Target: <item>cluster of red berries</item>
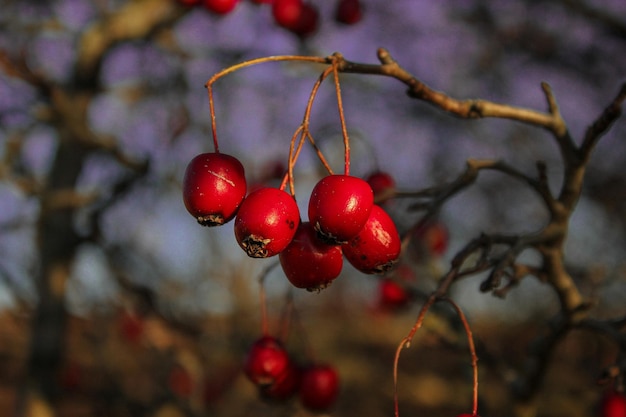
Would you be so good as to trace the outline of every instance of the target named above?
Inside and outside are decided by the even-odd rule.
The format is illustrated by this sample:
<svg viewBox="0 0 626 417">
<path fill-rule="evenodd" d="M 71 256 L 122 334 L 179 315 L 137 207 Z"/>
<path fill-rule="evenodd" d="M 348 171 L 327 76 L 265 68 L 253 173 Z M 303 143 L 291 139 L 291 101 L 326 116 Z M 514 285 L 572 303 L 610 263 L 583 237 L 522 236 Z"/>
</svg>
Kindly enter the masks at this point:
<svg viewBox="0 0 626 417">
<path fill-rule="evenodd" d="M 317 7 L 313 4 L 306 0 L 250 0 L 251 3 L 258 4 L 264 4 L 272 6 L 272 15 L 275 23 L 279 26 L 301 37 L 307 37 L 313 34 L 317 31 L 319 23 L 319 12 Z M 354 24 L 361 20 L 362 16 L 363 10 L 360 0 L 338 0 L 335 9 L 335 13 L 334 17 L 337 22 L 348 25 Z M 228 14 L 234 10 L 239 2 L 239 0 L 178 0 L 178 2 L 187 7 L 201 6 L 215 14 L 222 15 Z"/>
<path fill-rule="evenodd" d="M 217 152 L 198 154 L 188 165 L 183 182 L 183 198 L 186 208 L 201 225 L 212 226 L 222 225 L 234 218 L 234 233 L 239 246 L 252 258 L 264 258 L 279 255 L 280 263 L 286 276 L 295 287 L 316 290 L 326 288 L 342 271 L 344 257 L 359 271 L 370 274 L 387 272 L 400 257 L 401 245 L 400 236 L 393 221 L 386 211 L 374 202 L 374 192 L 367 181 L 358 177 L 340 174 L 327 175 L 314 186 L 308 203 L 308 221 L 301 221 L 299 208 L 294 197 L 281 188 L 267 187 L 258 188 L 248 194 L 243 165 L 235 157 Z"/>
<path fill-rule="evenodd" d="M 339 376 L 334 367 L 324 364 L 316 364 L 304 367 L 300 366 L 293 360 L 280 340 L 274 337 L 265 335 L 255 341 L 250 348 L 244 366 L 244 372 L 249 379 L 258 389 L 261 396 L 265 399 L 275 401 L 285 401 L 297 395 L 302 405 L 313 411 L 323 411 L 329 409 L 335 402 L 339 392 Z"/>
</svg>

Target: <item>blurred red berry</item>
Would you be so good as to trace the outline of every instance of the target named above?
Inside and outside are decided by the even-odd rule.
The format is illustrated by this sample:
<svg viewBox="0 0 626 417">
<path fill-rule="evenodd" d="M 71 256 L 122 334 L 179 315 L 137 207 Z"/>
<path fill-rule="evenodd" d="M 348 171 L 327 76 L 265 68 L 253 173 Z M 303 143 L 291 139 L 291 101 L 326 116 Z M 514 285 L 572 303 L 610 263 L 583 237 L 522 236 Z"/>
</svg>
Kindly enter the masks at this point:
<svg viewBox="0 0 626 417">
<path fill-rule="evenodd" d="M 249 351 L 244 366 L 244 372 L 251 382 L 258 386 L 269 386 L 282 379 L 291 366 L 291 361 L 287 352 L 279 340 L 271 336 L 263 336 L 254 342 Z"/>
<path fill-rule="evenodd" d="M 291 28 L 291 31 L 302 38 L 308 37 L 312 35 L 317 31 L 319 22 L 319 13 L 317 7 L 310 3 L 303 3 L 300 15 L 295 27 Z"/>
<path fill-rule="evenodd" d="M 366 177 L 366 182 L 369 184 L 373 191 L 375 201 L 379 202 L 389 198 L 394 191 L 396 187 L 396 183 L 393 177 L 389 173 L 382 171 L 377 171 L 372 173 Z"/>
<path fill-rule="evenodd" d="M 362 19 L 362 12 L 363 14 L 362 6 L 360 0 L 339 0 L 336 7 L 335 16 L 335 20 L 340 23 L 348 25 L 352 25 L 358 22 Z"/>
<path fill-rule="evenodd" d="M 329 409 L 336 401 L 339 391 L 339 377 L 335 368 L 329 365 L 314 365 L 304 370 L 300 384 L 299 397 L 301 402 L 306 408 L 316 411 L 321 411 Z"/>
<path fill-rule="evenodd" d="M 217 14 L 222 15 L 230 13 L 236 6 L 239 0 L 202 0 L 202 3 L 205 8 L 210 11 Z"/>
<path fill-rule="evenodd" d="M 410 300 L 410 296 L 407 290 L 400 284 L 390 279 L 385 278 L 380 280 L 378 288 L 378 293 L 379 305 L 384 308 L 394 310 L 406 307 Z"/>
<path fill-rule="evenodd" d="M 274 0 L 272 4 L 272 12 L 275 22 L 280 26 L 291 30 L 296 27 L 302 14 L 303 4 L 302 0 Z"/>
<path fill-rule="evenodd" d="M 626 397 L 622 394 L 615 391 L 611 391 L 604 396 L 601 402 L 600 409 L 600 417 L 626 417 Z"/>
</svg>

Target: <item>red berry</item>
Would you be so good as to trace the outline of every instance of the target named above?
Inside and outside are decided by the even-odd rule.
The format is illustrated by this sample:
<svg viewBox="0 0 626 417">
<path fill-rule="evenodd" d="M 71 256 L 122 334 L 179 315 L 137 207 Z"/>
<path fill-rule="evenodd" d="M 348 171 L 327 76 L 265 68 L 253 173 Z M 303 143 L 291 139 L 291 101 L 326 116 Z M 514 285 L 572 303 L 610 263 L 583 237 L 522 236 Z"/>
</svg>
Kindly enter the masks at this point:
<svg viewBox="0 0 626 417">
<path fill-rule="evenodd" d="M 302 38 L 310 36 L 316 32 L 318 27 L 319 21 L 319 13 L 316 7 L 309 3 L 303 3 L 300 15 L 296 24 L 294 27 L 290 28 L 291 31 Z"/>
<path fill-rule="evenodd" d="M 202 0 L 203 6 L 208 10 L 214 13 L 221 15 L 227 14 L 233 10 L 236 6 L 239 0 Z"/>
<path fill-rule="evenodd" d="M 604 396 L 601 403 L 600 416 L 603 417 L 626 417 L 626 398 L 623 394 L 613 391 L 611 391 Z"/>
<path fill-rule="evenodd" d="M 340 274 L 343 264 L 343 259 L 341 247 L 329 245 L 319 239 L 312 225 L 308 222 L 302 222 L 299 227 L 292 241 L 279 255 L 281 265 L 289 281 L 297 288 L 305 288 L 310 291 L 320 290 L 326 287 Z"/>
<path fill-rule="evenodd" d="M 292 397 L 298 390 L 301 378 L 301 370 L 294 364 L 290 364 L 285 372 L 275 380 L 272 384 L 259 387 L 261 396 L 266 399 L 277 401 L 283 401 Z"/>
<path fill-rule="evenodd" d="M 312 191 L 308 207 L 308 213 L 309 219 L 322 239 L 332 244 L 338 244 L 345 243 L 357 235 L 368 220 L 373 204 L 373 191 L 365 180 L 352 176 L 336 174 L 327 176 L 320 180 L 315 186 Z"/>
<path fill-rule="evenodd" d="M 381 279 L 379 283 L 379 305 L 384 308 L 389 309 L 397 309 L 405 307 L 410 300 L 410 296 L 406 289 L 398 283 L 390 279 Z"/>
<path fill-rule="evenodd" d="M 270 336 L 263 336 L 253 343 L 246 359 L 244 366 L 244 371 L 247 377 L 257 386 L 270 386 L 281 379 L 290 370 L 291 362 L 287 352 L 279 340 Z"/>
<path fill-rule="evenodd" d="M 300 223 L 299 209 L 293 196 L 282 190 L 270 187 L 266 187 L 255 190 L 245 198 L 238 211 L 234 227 L 236 239 L 241 247 L 250 257 L 257 258 L 271 257 L 284 250 L 291 241 Z"/>
<path fill-rule="evenodd" d="M 336 7 L 335 16 L 335 20 L 340 23 L 351 25 L 356 23 L 361 20 L 362 16 L 362 8 L 360 0 L 339 0 Z"/>
<path fill-rule="evenodd" d="M 320 411 L 328 409 L 334 404 L 339 392 L 339 377 L 334 367 L 327 365 L 315 365 L 304 370 L 300 386 L 299 395 L 301 403 L 306 407 L 315 411 Z"/>
<path fill-rule="evenodd" d="M 233 218 L 246 194 L 247 189 L 244 169 L 239 160 L 232 156 L 221 153 L 203 153 L 193 158 L 187 167 L 183 181 L 183 197 L 184 203 L 189 213 L 193 215 L 202 226 L 215 226 L 224 224 Z"/>
<path fill-rule="evenodd" d="M 391 269 L 398 259 L 401 251 L 401 242 L 399 234 L 393 221 L 389 215 L 378 205 L 373 205 L 371 212 L 367 221 L 359 233 L 347 243 L 342 245 L 342 250 L 347 259 L 354 267 L 360 271 L 368 274 L 383 273 Z"/>
<path fill-rule="evenodd" d="M 303 4 L 302 0 L 274 0 L 272 7 L 272 13 L 275 21 L 278 25 L 291 30 L 297 26 L 303 9 Z"/>
<path fill-rule="evenodd" d="M 394 179 L 389 173 L 381 171 L 377 171 L 370 174 L 366 179 L 367 182 L 371 187 L 373 191 L 375 201 L 384 201 L 392 195 L 396 188 L 396 184 Z"/>
</svg>

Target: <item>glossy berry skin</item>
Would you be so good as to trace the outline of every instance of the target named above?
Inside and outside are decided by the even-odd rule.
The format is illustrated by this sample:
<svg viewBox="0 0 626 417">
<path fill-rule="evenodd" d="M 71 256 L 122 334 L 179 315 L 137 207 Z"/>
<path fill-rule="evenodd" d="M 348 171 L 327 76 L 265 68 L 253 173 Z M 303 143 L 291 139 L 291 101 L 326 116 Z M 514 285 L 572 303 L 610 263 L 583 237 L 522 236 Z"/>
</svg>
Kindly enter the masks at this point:
<svg viewBox="0 0 626 417">
<path fill-rule="evenodd" d="M 220 15 L 224 15 L 229 13 L 234 10 L 239 0 L 202 0 L 203 7 L 213 13 Z"/>
<path fill-rule="evenodd" d="M 339 0 L 335 12 L 335 20 L 340 23 L 348 25 L 354 24 L 358 22 L 362 19 L 362 6 L 360 0 Z"/>
<path fill-rule="evenodd" d="M 299 209 L 295 200 L 288 192 L 272 187 L 266 187 L 255 190 L 246 197 L 240 207 L 235 220 L 234 230 L 236 239 L 240 246 L 252 258 L 264 258 L 273 256 L 284 250 L 291 241 L 296 232 L 300 222 Z"/>
<path fill-rule="evenodd" d="M 246 194 L 247 188 L 244 169 L 240 161 L 234 157 L 223 153 L 203 153 L 193 158 L 187 166 L 183 181 L 183 201 L 190 214 L 195 217 L 200 224 L 206 226 L 218 226 L 230 221 L 236 214 L 239 207 Z"/>
<path fill-rule="evenodd" d="M 379 205 L 373 205 L 370 215 L 367 221 L 359 233 L 347 243 L 342 246 L 343 253 L 348 261 L 358 270 L 367 274 L 383 273 L 390 270 L 398 260 L 401 252 L 401 240 L 395 224 L 389 215 Z"/>
<path fill-rule="evenodd" d="M 244 372 L 249 379 L 256 385 L 265 387 L 270 386 L 283 377 L 292 365 L 288 353 L 279 340 L 271 336 L 263 336 L 254 342 L 249 351 L 244 364 Z"/>
<path fill-rule="evenodd" d="M 369 184 L 373 191 L 375 201 L 379 202 L 388 199 L 394 192 L 396 188 L 396 184 L 395 180 L 389 173 L 382 171 L 377 171 L 372 173 L 366 177 L 366 182 Z"/>
<path fill-rule="evenodd" d="M 317 233 L 309 222 L 302 222 L 299 227 L 291 243 L 279 255 L 280 262 L 283 270 L 289 281 L 297 288 L 304 288 L 310 291 L 320 290 L 326 287 L 340 274 L 343 264 L 343 255 L 340 247 L 326 244 L 317 237 Z"/>
<path fill-rule="evenodd" d="M 299 397 L 302 404 L 307 408 L 314 411 L 321 411 L 329 409 L 336 401 L 339 391 L 339 377 L 337 372 L 334 367 L 327 365 L 314 365 L 304 370 L 300 384 Z"/>
<path fill-rule="evenodd" d="M 366 181 L 357 177 L 338 174 L 325 176 L 316 184 L 312 191 L 308 207 L 308 214 L 309 220 L 314 226 L 319 236 L 325 241 L 331 244 L 341 244 L 347 242 L 358 234 L 368 220 L 373 204 L 373 191 Z"/>
<path fill-rule="evenodd" d="M 604 396 L 601 402 L 600 409 L 600 417 L 626 417 L 626 396 L 615 391 L 611 391 Z"/>
</svg>

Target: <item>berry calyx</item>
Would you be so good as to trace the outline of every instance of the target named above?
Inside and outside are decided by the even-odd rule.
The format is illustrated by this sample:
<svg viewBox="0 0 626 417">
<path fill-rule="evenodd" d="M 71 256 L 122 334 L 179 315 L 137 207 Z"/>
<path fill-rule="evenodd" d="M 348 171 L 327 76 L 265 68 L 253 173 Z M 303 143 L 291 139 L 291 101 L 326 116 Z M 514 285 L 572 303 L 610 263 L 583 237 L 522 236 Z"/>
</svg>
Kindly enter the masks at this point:
<svg viewBox="0 0 626 417">
<path fill-rule="evenodd" d="M 189 213 L 197 219 L 198 223 L 204 226 L 219 226 L 234 218 L 240 205 L 246 194 L 247 187 L 243 165 L 237 158 L 226 154 L 213 152 L 199 154 L 191 160 L 186 169 L 183 181 L 183 199 L 185 206 Z"/>
<path fill-rule="evenodd" d="M 266 187 L 255 190 L 246 197 L 239 208 L 235 221 L 234 229 L 236 239 L 240 246 L 251 258 L 264 258 L 273 256 L 284 250 L 291 241 L 298 228 L 300 221 L 299 209 L 293 196 L 283 190 L 270 187 Z"/>
<path fill-rule="evenodd" d="M 312 191 L 308 207 L 308 217 L 321 239 L 331 244 L 341 244 L 347 242 L 359 233 L 367 221 L 371 212 L 374 198 L 372 189 L 366 181 L 357 177 L 339 174 L 323 177 L 315 186 Z"/>
<path fill-rule="evenodd" d="M 358 234 L 348 242 L 342 246 L 343 252 L 349 262 L 358 270 L 367 274 L 383 273 L 389 271 L 399 259 L 401 248 L 401 240 L 395 224 L 389 215 L 379 205 L 373 205 L 367 221 Z"/>
<path fill-rule="evenodd" d="M 321 411 L 329 409 L 336 401 L 339 391 L 339 377 L 335 368 L 329 365 L 314 365 L 304 370 L 300 384 L 299 397 L 302 404 L 311 410 L 316 411 Z"/>
<path fill-rule="evenodd" d="M 372 173 L 366 177 L 366 181 L 372 189 L 374 194 L 374 200 L 377 202 L 381 202 L 391 197 L 394 192 L 396 188 L 396 184 L 395 180 L 389 173 L 382 171 L 377 171 Z"/>
<path fill-rule="evenodd" d="M 600 409 L 600 417 L 626 417 L 626 396 L 618 392 L 614 391 L 610 391 L 603 397 L 601 402 Z"/>
<path fill-rule="evenodd" d="M 362 6 L 359 0 L 339 0 L 335 12 L 335 20 L 340 23 L 348 25 L 354 24 L 358 22 L 362 19 Z"/>
<path fill-rule="evenodd" d="M 236 6 L 239 0 L 202 0 L 202 5 L 203 3 L 204 8 L 216 14 L 223 15 L 230 13 Z"/>
<path fill-rule="evenodd" d="M 310 291 L 320 290 L 327 287 L 340 274 L 343 264 L 343 259 L 341 247 L 329 245 L 319 239 L 312 225 L 308 222 L 302 222 L 299 227 L 291 242 L 279 255 L 281 266 L 288 280 L 297 288 L 304 288 Z"/>
<path fill-rule="evenodd" d="M 271 336 L 266 335 L 256 340 L 251 347 L 248 353 L 244 366 L 244 372 L 251 382 L 258 386 L 270 386 L 284 377 L 292 365 L 288 353 L 279 340 Z"/>
</svg>

